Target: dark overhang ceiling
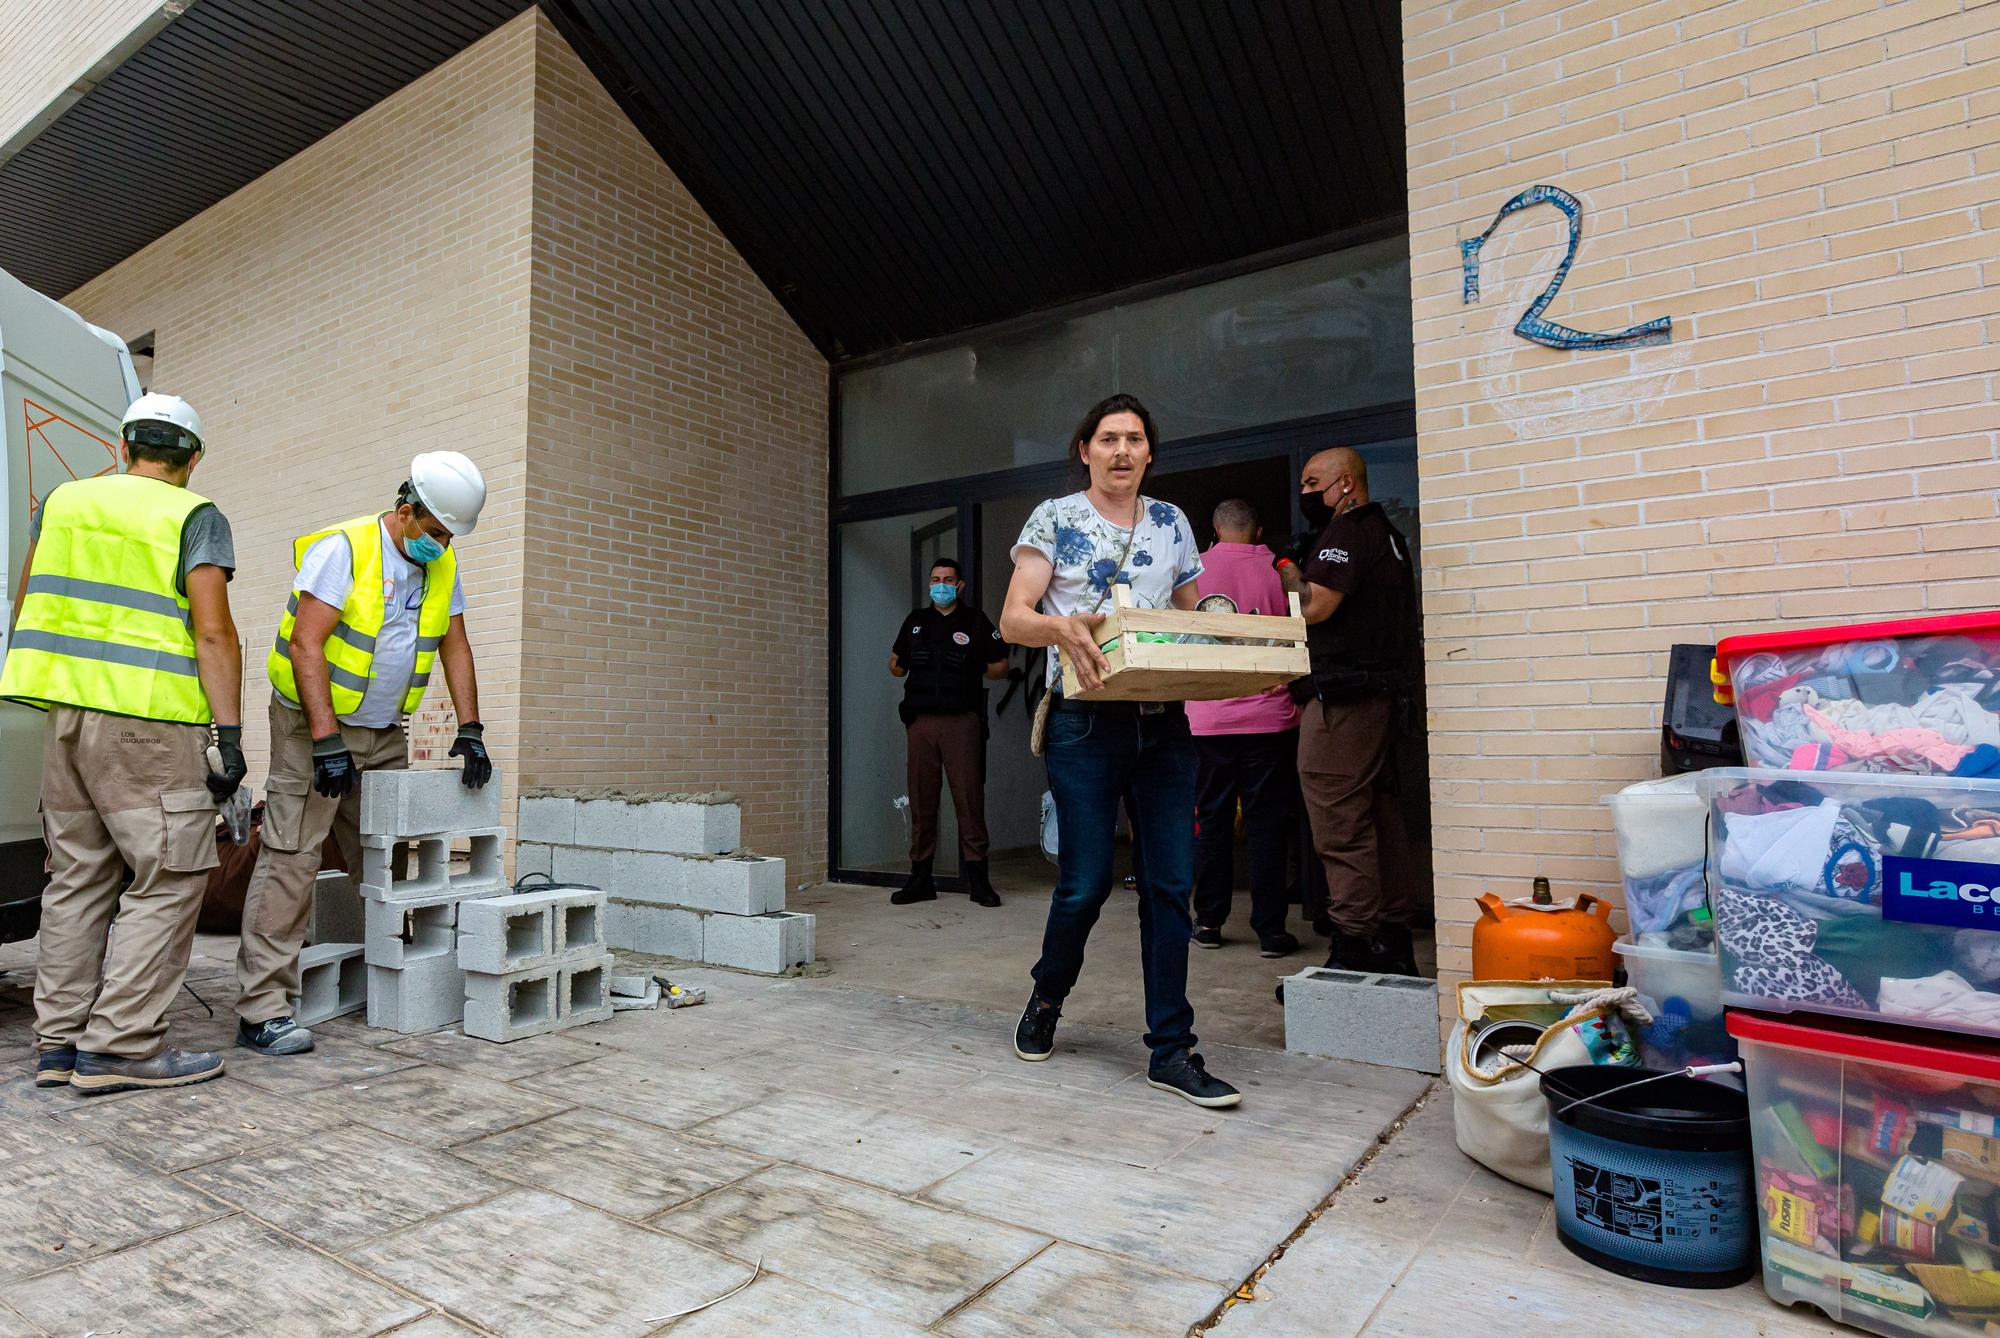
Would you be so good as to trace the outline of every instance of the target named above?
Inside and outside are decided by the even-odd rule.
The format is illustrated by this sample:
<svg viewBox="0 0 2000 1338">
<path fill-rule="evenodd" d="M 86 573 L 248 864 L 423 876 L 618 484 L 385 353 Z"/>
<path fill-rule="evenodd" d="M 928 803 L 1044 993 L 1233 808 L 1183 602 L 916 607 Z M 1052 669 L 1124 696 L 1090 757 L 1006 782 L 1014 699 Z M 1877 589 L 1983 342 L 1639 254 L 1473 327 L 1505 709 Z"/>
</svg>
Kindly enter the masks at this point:
<svg viewBox="0 0 2000 1338">
<path fill-rule="evenodd" d="M 834 359 L 865 354 L 1313 240 L 1405 210 L 1399 18 L 1394 0 L 542 0 L 544 10 L 821 350 Z M 309 144 L 524 8 L 525 0 L 200 0 L 0 169 L 0 266 L 47 292 L 63 294 Z"/>
</svg>

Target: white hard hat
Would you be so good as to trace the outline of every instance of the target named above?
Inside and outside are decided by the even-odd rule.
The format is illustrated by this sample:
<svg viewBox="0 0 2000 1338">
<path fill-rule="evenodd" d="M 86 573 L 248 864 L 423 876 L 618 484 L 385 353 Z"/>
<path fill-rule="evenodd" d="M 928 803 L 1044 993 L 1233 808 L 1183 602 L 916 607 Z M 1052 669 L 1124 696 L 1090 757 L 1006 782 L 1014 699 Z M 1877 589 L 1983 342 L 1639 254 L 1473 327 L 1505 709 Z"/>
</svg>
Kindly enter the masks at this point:
<svg viewBox="0 0 2000 1338">
<path fill-rule="evenodd" d="M 203 430 L 200 417 L 192 405 L 180 397 L 159 393 L 146 393 L 131 403 L 121 422 L 121 434 L 129 441 L 134 440 L 133 428 L 137 425 L 150 425 L 167 431 L 143 434 L 150 439 L 140 439 L 137 444 L 185 449 L 202 448 Z"/>
<path fill-rule="evenodd" d="M 486 483 L 479 469 L 467 456 L 456 452 L 430 452 L 417 455 L 411 464 L 410 483 L 416 499 L 456 537 L 473 532 L 487 496 Z"/>
</svg>

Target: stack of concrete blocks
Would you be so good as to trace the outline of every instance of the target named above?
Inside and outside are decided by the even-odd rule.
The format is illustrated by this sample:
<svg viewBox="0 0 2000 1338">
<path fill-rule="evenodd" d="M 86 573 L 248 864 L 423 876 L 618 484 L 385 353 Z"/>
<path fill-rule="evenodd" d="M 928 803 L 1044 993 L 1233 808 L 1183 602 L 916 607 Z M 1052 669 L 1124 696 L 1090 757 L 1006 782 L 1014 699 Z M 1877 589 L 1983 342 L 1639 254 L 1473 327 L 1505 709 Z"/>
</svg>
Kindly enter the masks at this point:
<svg viewBox="0 0 2000 1338">
<path fill-rule="evenodd" d="M 740 852 L 741 812 L 733 796 L 722 794 L 630 795 L 610 792 L 528 791 L 520 802 L 516 873 L 545 872 L 557 883 L 599 888 L 608 892 L 606 937 L 612 947 L 774 975 L 814 960 L 814 916 L 786 911 L 784 860 Z"/>
<path fill-rule="evenodd" d="M 463 1018 L 466 990 L 457 947 L 458 916 L 463 903 L 497 896 L 508 890 L 502 860 L 505 831 L 500 825 L 501 785 L 498 774 L 480 790 L 464 787 L 459 770 L 373 770 L 363 773 L 360 821 L 362 865 L 358 882 L 363 905 L 367 1025 L 408 1034 L 455 1023 Z M 451 847 L 460 840 L 469 844 L 470 869 L 454 873 Z M 407 873 L 412 852 L 417 871 Z"/>
<path fill-rule="evenodd" d="M 607 896 L 602 890 L 550 887 L 460 904 L 456 955 L 465 975 L 464 1031 L 467 1036 L 503 1043 L 605 1020 L 612 1015 L 610 975 L 614 962 L 605 939 Z"/>
<path fill-rule="evenodd" d="M 364 953 L 365 923 L 361 899 L 348 873 L 327 870 L 319 875 L 315 884 L 305 946 L 300 953 L 300 990 L 290 1001 L 292 1017 L 302 1026 L 310 1026 L 362 1009 L 367 1001 Z"/>
</svg>

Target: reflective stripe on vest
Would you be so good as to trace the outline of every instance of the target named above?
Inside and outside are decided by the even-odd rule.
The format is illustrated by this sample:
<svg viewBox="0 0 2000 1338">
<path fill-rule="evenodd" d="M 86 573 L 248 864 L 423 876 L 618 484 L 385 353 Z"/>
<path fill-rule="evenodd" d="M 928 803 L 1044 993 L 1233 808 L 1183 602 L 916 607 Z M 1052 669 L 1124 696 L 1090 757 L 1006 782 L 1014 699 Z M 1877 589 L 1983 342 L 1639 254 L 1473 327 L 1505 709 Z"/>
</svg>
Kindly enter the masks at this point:
<svg viewBox="0 0 2000 1338">
<path fill-rule="evenodd" d="M 323 645 L 329 680 L 330 705 L 338 717 L 357 712 L 372 680 L 376 647 L 387 613 L 383 571 L 383 539 L 380 516 L 368 516 L 302 536 L 294 542 L 294 570 L 301 566 L 309 549 L 320 540 L 337 534 L 347 542 L 352 564 L 352 590 L 338 622 Z M 448 546 L 442 556 L 426 566 L 424 594 L 419 610 L 415 657 L 399 708 L 403 714 L 413 713 L 421 703 L 435 657 L 449 623 L 450 598 L 455 579 L 456 556 Z M 290 598 L 266 666 L 273 686 L 290 702 L 300 703 L 292 662 L 291 640 L 299 602 L 296 590 Z"/>
<path fill-rule="evenodd" d="M 114 714 L 181 723 L 208 724 L 212 715 L 199 679 L 188 599 L 179 586 L 182 534 L 187 518 L 208 500 L 160 479 L 124 474 L 64 482 L 47 496 L 20 617 L 0 672 L 0 696 L 40 706 L 63 704 Z"/>
</svg>

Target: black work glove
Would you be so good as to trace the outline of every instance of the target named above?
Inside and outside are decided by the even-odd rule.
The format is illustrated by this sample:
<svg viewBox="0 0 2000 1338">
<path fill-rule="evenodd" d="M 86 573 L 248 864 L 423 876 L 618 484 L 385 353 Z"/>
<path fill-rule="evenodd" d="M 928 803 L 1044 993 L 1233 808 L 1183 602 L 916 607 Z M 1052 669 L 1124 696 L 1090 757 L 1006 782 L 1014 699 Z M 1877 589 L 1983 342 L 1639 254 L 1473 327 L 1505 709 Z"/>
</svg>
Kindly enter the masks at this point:
<svg viewBox="0 0 2000 1338">
<path fill-rule="evenodd" d="M 336 730 L 334 734 L 313 740 L 313 788 L 322 796 L 340 800 L 358 788 L 358 771 L 340 733 Z"/>
<path fill-rule="evenodd" d="M 462 723 L 458 734 L 447 756 L 465 758 L 461 782 L 466 788 L 482 789 L 492 777 L 493 767 L 483 741 L 483 726 L 478 722 Z"/>
<path fill-rule="evenodd" d="M 238 726 L 216 726 L 217 739 L 215 746 L 221 757 L 222 769 L 220 773 L 210 771 L 205 778 L 207 786 L 218 803 L 231 797 L 239 788 L 247 776 L 247 763 L 240 745 L 242 727 Z"/>
</svg>

